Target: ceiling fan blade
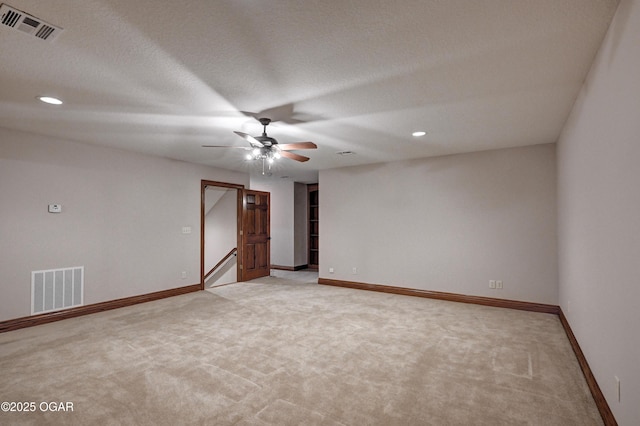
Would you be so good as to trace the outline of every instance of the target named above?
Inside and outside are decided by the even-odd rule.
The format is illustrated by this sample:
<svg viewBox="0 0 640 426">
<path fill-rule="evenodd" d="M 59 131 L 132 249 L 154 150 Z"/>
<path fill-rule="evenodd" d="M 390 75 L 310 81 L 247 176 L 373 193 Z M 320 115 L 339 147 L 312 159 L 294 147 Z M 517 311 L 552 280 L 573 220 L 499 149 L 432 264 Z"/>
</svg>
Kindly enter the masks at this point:
<svg viewBox="0 0 640 426">
<path fill-rule="evenodd" d="M 287 123 L 293 119 L 292 117 L 294 113 L 294 105 L 291 103 L 283 105 L 266 109 L 259 112 L 239 111 L 245 115 L 252 117 L 258 120 L 262 117 L 269 117 L 272 122 L 276 122 L 281 121 Z"/>
<path fill-rule="evenodd" d="M 252 148 L 247 147 L 229 146 L 211 145 L 202 145 L 202 147 L 211 148 L 231 148 L 236 149 L 251 150 Z"/>
<path fill-rule="evenodd" d="M 278 143 L 278 147 L 282 150 L 288 151 L 291 150 L 313 149 L 317 149 L 317 145 L 315 143 L 311 142 L 297 142 L 299 143 L 279 144 Z"/>
<path fill-rule="evenodd" d="M 305 162 L 309 160 L 309 157 L 304 156 L 294 153 L 286 151 L 281 151 L 280 153 L 282 157 L 288 158 L 297 161 L 301 162 Z"/>
<path fill-rule="evenodd" d="M 281 105 L 263 110 L 259 112 L 243 111 L 238 111 L 248 117 L 252 117 L 258 120 L 262 117 L 270 117 L 272 122 L 282 122 L 293 125 L 306 123 L 321 120 L 326 120 L 326 118 L 318 115 L 303 112 L 295 110 L 295 104 L 291 103 Z"/>
<path fill-rule="evenodd" d="M 251 145 L 259 147 L 264 147 L 264 144 L 251 135 L 242 132 L 236 131 L 233 132 L 249 142 Z"/>
</svg>

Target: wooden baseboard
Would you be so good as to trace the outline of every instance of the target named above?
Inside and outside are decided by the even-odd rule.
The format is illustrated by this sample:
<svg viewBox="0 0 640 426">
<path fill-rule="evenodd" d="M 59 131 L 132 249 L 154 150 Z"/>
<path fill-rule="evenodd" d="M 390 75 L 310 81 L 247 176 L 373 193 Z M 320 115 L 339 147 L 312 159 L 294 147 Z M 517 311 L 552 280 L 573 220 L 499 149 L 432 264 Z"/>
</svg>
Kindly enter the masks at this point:
<svg viewBox="0 0 640 426">
<path fill-rule="evenodd" d="M 118 299 L 64 310 L 8 320 L 0 322 L 0 333 L 71 318 L 95 313 L 114 309 L 137 304 L 161 299 L 197 291 L 201 291 L 201 283 L 188 286 L 160 291 L 147 294 Z"/>
<path fill-rule="evenodd" d="M 281 270 L 292 271 L 298 271 L 304 269 L 305 269 L 309 266 L 306 264 L 303 265 L 293 266 L 269 265 L 271 269 Z"/>
<path fill-rule="evenodd" d="M 617 425 L 617 422 L 592 372 L 575 336 L 572 331 L 567 319 L 561 309 L 559 308 L 558 316 L 571 344 L 589 388 L 605 425 L 610 426 Z"/>
<path fill-rule="evenodd" d="M 416 289 L 374 284 L 319 278 L 317 283 L 321 284 L 344 287 L 381 292 L 404 295 L 458 302 L 513 309 L 545 313 L 558 314 L 559 310 L 559 306 L 527 302 L 501 299 L 477 296 L 463 295 L 459 294 Z"/>
</svg>

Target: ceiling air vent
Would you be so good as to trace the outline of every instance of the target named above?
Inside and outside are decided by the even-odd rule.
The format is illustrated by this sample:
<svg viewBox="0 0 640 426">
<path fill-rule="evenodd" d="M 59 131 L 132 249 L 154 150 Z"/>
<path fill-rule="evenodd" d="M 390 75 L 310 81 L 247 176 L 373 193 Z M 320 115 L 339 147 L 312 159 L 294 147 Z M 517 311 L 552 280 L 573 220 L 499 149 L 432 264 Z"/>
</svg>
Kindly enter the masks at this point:
<svg viewBox="0 0 640 426">
<path fill-rule="evenodd" d="M 0 22 L 3 26 L 7 26 L 47 41 L 54 41 L 63 30 L 62 28 L 49 24 L 40 19 L 11 7 L 6 4 L 2 4 L 0 7 Z"/>
</svg>

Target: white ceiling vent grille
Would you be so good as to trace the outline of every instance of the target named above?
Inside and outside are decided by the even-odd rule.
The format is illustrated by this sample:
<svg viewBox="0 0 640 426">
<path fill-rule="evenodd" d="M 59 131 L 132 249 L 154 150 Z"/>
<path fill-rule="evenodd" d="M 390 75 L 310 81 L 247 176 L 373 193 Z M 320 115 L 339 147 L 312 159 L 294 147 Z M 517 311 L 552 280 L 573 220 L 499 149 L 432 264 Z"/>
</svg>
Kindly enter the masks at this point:
<svg viewBox="0 0 640 426">
<path fill-rule="evenodd" d="M 31 15 L 13 8 L 3 3 L 0 7 L 0 22 L 3 26 L 7 26 L 47 41 L 54 41 L 63 30 L 63 29 L 45 22 L 42 20 Z"/>
</svg>

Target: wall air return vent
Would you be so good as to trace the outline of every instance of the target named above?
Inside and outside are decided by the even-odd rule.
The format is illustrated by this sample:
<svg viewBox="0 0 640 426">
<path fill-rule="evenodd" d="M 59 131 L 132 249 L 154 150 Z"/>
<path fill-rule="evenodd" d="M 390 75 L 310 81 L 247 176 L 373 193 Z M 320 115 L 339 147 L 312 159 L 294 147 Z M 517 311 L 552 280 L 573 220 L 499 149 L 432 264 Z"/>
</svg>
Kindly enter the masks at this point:
<svg viewBox="0 0 640 426">
<path fill-rule="evenodd" d="M 49 270 L 32 271 L 31 290 L 32 288 L 32 304 L 31 311 L 32 315 L 64 309 L 83 305 L 84 291 L 84 266 Z"/>
<path fill-rule="evenodd" d="M 10 27 L 43 40 L 52 41 L 56 39 L 63 29 L 45 22 L 42 20 L 31 15 L 11 7 L 6 4 L 2 4 L 0 7 L 0 23 L 4 26 Z"/>
</svg>

